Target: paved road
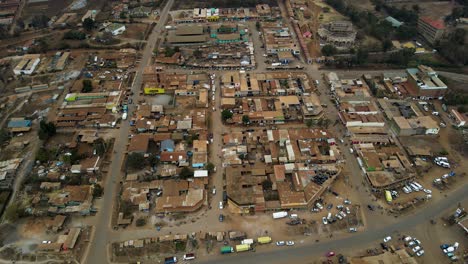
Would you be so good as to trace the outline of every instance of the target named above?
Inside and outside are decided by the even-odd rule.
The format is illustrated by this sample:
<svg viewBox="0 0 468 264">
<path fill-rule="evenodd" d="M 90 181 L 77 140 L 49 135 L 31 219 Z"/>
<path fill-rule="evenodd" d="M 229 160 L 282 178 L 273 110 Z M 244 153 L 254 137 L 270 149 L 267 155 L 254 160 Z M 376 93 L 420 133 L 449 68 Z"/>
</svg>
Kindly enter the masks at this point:
<svg viewBox="0 0 468 264">
<path fill-rule="evenodd" d="M 114 153 L 109 173 L 105 185 L 100 212 L 98 213 L 96 221 L 97 223 L 95 227 L 91 245 L 89 247 L 89 251 L 83 258 L 85 263 L 108 263 L 108 238 L 111 228 L 111 222 L 114 202 L 119 191 L 118 183 L 122 178 L 122 173 L 121 169 L 122 163 L 127 147 L 127 139 L 130 132 L 129 121 L 123 121 L 120 128 L 119 135 L 114 144 Z M 148 39 L 148 43 L 145 48 L 140 65 L 136 73 L 132 89 L 134 93 L 134 101 L 138 103 L 142 80 L 142 74 L 144 69 L 150 62 L 154 45 L 161 34 L 164 25 L 168 17 L 169 11 L 173 4 L 174 0 L 169 0 L 162 11 L 160 19 Z M 134 110 L 134 105 L 130 105 L 128 110 L 129 118 Z"/>
<path fill-rule="evenodd" d="M 466 194 L 468 191 L 468 185 L 465 185 L 454 192 L 445 199 L 433 204 L 428 204 L 424 209 L 414 214 L 400 217 L 399 221 L 390 225 L 372 229 L 370 228 L 365 231 L 345 238 L 316 243 L 309 241 L 293 247 L 286 247 L 281 250 L 273 250 L 261 252 L 249 253 L 243 253 L 239 254 L 235 253 L 229 256 L 221 256 L 219 255 L 200 263 L 210 264 L 219 263 L 227 264 L 234 263 L 270 263 L 281 263 L 292 262 L 296 260 L 301 259 L 323 256 L 326 252 L 331 250 L 338 252 L 348 249 L 352 249 L 359 246 L 362 250 L 362 246 L 381 239 L 386 236 L 395 232 L 401 232 L 412 229 L 417 225 L 427 222 L 436 217 L 442 212 L 460 202 L 468 201 Z"/>
</svg>

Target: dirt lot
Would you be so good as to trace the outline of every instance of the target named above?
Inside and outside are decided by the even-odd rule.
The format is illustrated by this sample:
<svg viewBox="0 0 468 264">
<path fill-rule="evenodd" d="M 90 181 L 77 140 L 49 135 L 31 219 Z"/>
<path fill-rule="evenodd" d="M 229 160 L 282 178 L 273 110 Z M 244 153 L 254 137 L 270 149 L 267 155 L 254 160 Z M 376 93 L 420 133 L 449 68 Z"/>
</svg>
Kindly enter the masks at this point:
<svg viewBox="0 0 468 264">
<path fill-rule="evenodd" d="M 392 5 L 402 8 L 404 5 L 407 9 L 415 4 L 417 4 L 418 5 L 420 9 L 419 16 L 427 16 L 432 18 L 433 19 L 442 19 L 446 16 L 450 14 L 451 14 L 452 8 L 452 2 L 450 1 L 439 2 L 437 1 L 407 1 L 403 3 L 396 3 Z M 438 10 L 435 13 L 434 10 Z"/>
<path fill-rule="evenodd" d="M 35 15 L 39 14 L 43 14 L 50 18 L 54 16 L 56 16 L 64 12 L 64 11 L 73 0 L 51 0 L 43 2 L 28 4 L 27 5 L 24 9 L 22 18 L 26 21 L 33 17 Z"/>
<path fill-rule="evenodd" d="M 121 38 L 128 38 L 137 40 L 141 40 L 144 38 L 144 34 L 147 29 L 150 26 L 147 24 L 142 24 L 135 23 L 131 24 L 127 24 L 126 27 L 127 28 L 125 32 L 121 35 Z"/>
</svg>

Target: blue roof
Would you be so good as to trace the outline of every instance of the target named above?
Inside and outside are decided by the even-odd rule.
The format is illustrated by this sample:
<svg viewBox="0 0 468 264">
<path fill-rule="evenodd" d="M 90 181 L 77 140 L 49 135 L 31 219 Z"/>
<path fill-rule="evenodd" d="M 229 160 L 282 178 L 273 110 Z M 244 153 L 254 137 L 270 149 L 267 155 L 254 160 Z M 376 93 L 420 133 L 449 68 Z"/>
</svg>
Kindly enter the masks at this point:
<svg viewBox="0 0 468 264">
<path fill-rule="evenodd" d="M 14 128 L 27 127 L 31 127 L 32 123 L 31 120 L 10 120 L 8 124 L 8 128 Z"/>
<path fill-rule="evenodd" d="M 171 150 L 173 151 L 175 147 L 174 141 L 171 139 L 166 139 L 161 142 L 161 150 Z"/>
</svg>

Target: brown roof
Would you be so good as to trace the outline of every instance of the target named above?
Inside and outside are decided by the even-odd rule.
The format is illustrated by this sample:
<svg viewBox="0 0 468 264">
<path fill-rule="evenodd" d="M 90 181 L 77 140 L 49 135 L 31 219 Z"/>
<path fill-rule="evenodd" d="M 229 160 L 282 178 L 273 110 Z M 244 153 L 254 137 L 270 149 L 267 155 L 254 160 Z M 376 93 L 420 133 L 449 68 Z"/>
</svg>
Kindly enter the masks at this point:
<svg viewBox="0 0 468 264">
<path fill-rule="evenodd" d="M 128 148 L 128 151 L 129 153 L 134 152 L 146 153 L 148 150 L 149 141 L 150 135 L 148 134 L 137 134 L 139 135 L 135 135 L 130 141 L 130 144 Z"/>
<path fill-rule="evenodd" d="M 179 152 L 161 152 L 160 157 L 160 161 L 165 162 L 175 162 L 180 160 L 179 158 L 181 158 L 181 160 L 186 160 L 187 159 L 187 155 L 186 152 L 182 151 L 177 151 Z"/>
</svg>

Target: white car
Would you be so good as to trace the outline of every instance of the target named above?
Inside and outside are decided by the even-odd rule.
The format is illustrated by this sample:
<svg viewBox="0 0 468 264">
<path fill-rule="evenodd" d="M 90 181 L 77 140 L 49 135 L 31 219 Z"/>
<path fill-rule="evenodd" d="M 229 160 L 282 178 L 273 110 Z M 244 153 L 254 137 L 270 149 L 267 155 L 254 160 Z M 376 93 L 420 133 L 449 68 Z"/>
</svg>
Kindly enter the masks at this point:
<svg viewBox="0 0 468 264">
<path fill-rule="evenodd" d="M 357 228 L 355 227 L 351 227 L 350 229 L 349 227 L 349 232 L 357 232 Z"/>
<path fill-rule="evenodd" d="M 427 194 L 432 194 L 432 191 L 428 189 L 424 189 L 423 191 Z"/>
<path fill-rule="evenodd" d="M 424 250 L 421 250 L 417 252 L 416 251 L 416 255 L 419 257 L 423 255 L 424 255 Z"/>
<path fill-rule="evenodd" d="M 224 208 L 223 203 L 221 200 L 219 203 L 219 209 L 223 209 Z"/>
<path fill-rule="evenodd" d="M 415 254 L 417 252 L 422 248 L 420 246 L 417 246 L 412 249 L 412 250 Z"/>
<path fill-rule="evenodd" d="M 414 241 L 417 245 L 421 245 L 421 242 L 417 239 L 415 237 Z"/>
<path fill-rule="evenodd" d="M 326 225 L 328 224 L 327 218 L 325 217 L 323 217 L 322 220 L 323 224 Z"/>
<path fill-rule="evenodd" d="M 294 241 L 286 241 L 286 245 L 288 246 L 292 246 L 296 244 L 295 243 Z"/>
<path fill-rule="evenodd" d="M 346 213 L 349 214 L 351 213 L 350 209 L 348 208 L 350 207 L 346 207 Z"/>
<path fill-rule="evenodd" d="M 323 210 L 323 206 L 319 203 L 316 203 L 316 207 L 320 210 Z"/>
<path fill-rule="evenodd" d="M 277 241 L 276 244 L 278 246 L 284 246 L 285 245 L 285 241 Z"/>
<path fill-rule="evenodd" d="M 340 220 L 341 220 L 344 218 L 338 213 L 334 216 Z"/>
<path fill-rule="evenodd" d="M 404 239 L 405 242 L 411 241 L 412 239 L 412 237 L 410 236 L 406 236 Z"/>
<path fill-rule="evenodd" d="M 386 236 L 388 237 L 385 237 L 383 241 L 385 242 L 385 243 L 390 241 L 392 239 L 391 236 Z"/>
<path fill-rule="evenodd" d="M 411 240 L 408 244 L 408 246 L 412 247 L 417 245 L 416 242 L 412 241 Z"/>
</svg>

